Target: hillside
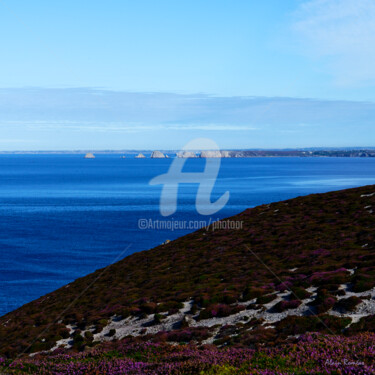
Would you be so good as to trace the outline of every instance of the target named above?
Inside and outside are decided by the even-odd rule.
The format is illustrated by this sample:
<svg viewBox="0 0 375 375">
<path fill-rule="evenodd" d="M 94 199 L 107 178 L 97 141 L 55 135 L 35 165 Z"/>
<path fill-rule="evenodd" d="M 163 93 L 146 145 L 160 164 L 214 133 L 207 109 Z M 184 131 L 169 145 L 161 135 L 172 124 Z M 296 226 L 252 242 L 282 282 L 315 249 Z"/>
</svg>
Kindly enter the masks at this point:
<svg viewBox="0 0 375 375">
<path fill-rule="evenodd" d="M 54 349 L 60 346 L 73 351 L 86 350 L 102 341 L 110 341 L 133 337 L 155 343 L 193 342 L 254 349 L 264 346 L 273 347 L 282 342 L 293 342 L 296 336 L 309 332 L 352 335 L 375 329 L 375 213 L 375 185 L 365 187 L 308 196 L 251 208 L 229 219 L 244 222 L 241 230 L 221 230 L 203 229 L 156 248 L 131 255 L 108 267 L 81 278 L 0 318 L 0 355 L 8 357 Z"/>
</svg>

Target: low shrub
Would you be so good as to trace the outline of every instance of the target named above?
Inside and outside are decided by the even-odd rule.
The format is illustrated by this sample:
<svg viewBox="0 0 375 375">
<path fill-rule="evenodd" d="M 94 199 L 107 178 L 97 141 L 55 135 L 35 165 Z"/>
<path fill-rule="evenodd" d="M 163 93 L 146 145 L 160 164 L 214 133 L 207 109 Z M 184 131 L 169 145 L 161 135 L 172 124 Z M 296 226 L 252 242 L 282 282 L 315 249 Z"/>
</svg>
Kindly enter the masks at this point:
<svg viewBox="0 0 375 375">
<path fill-rule="evenodd" d="M 312 294 L 305 289 L 301 287 L 292 287 L 291 290 L 291 298 L 296 298 L 300 300 L 302 300 L 310 297 L 311 295 Z"/>
<path fill-rule="evenodd" d="M 297 300 L 293 300 L 287 301 L 288 300 L 284 300 L 279 302 L 273 307 L 273 311 L 281 313 L 282 312 L 289 309 L 294 309 L 301 305 L 301 301 Z"/>
<path fill-rule="evenodd" d="M 108 335 L 109 337 L 113 337 L 116 333 L 116 329 L 110 329 L 108 333 Z"/>
<path fill-rule="evenodd" d="M 356 296 L 350 296 L 352 297 L 345 298 L 338 301 L 335 305 L 335 309 L 341 310 L 342 309 L 351 312 L 355 310 L 356 306 L 362 302 L 362 299 Z"/>
<path fill-rule="evenodd" d="M 232 306 L 223 304 L 217 304 L 215 305 L 211 305 L 209 306 L 205 309 L 201 311 L 198 317 L 198 320 L 204 319 L 215 318 L 224 317 L 232 315 L 237 313 L 245 309 L 245 306 L 241 305 Z"/>
<path fill-rule="evenodd" d="M 262 304 L 260 305 L 266 304 L 274 300 L 278 296 L 275 294 L 269 294 L 267 295 L 266 295 L 258 297 L 255 303 L 258 304 Z"/>
</svg>

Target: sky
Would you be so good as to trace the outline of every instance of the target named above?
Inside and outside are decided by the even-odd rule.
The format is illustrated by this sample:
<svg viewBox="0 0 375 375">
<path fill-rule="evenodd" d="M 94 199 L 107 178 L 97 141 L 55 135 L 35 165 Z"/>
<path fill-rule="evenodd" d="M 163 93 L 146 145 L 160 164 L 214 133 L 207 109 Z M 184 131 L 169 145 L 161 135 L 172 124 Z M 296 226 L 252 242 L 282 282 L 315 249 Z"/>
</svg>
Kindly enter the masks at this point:
<svg viewBox="0 0 375 375">
<path fill-rule="evenodd" d="M 375 146 L 375 0 L 369 0 L 191 0 L 187 1 L 159 0 L 81 0 L 58 2 L 43 0 L 0 0 L 0 150 L 139 149 L 178 149 L 191 139 L 204 136 L 213 139 L 222 149 Z"/>
</svg>

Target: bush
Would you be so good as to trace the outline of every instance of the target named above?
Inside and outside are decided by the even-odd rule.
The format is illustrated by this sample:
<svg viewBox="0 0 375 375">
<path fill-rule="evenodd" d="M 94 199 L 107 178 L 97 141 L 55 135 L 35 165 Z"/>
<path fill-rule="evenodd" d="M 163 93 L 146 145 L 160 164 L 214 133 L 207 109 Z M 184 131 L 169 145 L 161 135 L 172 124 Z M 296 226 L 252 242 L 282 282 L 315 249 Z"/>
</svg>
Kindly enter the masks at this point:
<svg viewBox="0 0 375 375">
<path fill-rule="evenodd" d="M 83 337 L 80 333 L 76 333 L 75 335 L 74 333 L 73 339 L 74 343 L 82 343 L 84 342 L 84 338 Z"/>
<path fill-rule="evenodd" d="M 211 305 L 209 306 L 205 309 L 201 311 L 198 317 L 199 320 L 204 319 L 223 317 L 224 317 L 235 314 L 245 309 L 245 307 L 241 305 L 233 306 L 231 306 L 223 304 L 217 304 L 215 305 Z"/>
<path fill-rule="evenodd" d="M 316 310 L 318 314 L 324 313 L 328 311 L 334 306 L 336 302 L 336 298 L 332 296 L 325 298 L 322 303 L 316 306 Z"/>
<path fill-rule="evenodd" d="M 94 333 L 98 333 L 102 332 L 102 331 L 104 327 L 102 325 L 98 324 L 95 326 L 95 330 Z"/>
<path fill-rule="evenodd" d="M 108 335 L 109 337 L 113 337 L 116 333 L 116 329 L 110 329 L 108 333 Z"/>
<path fill-rule="evenodd" d="M 309 304 L 316 307 L 316 311 L 319 315 L 320 314 L 324 313 L 330 310 L 335 304 L 337 300 L 335 296 L 331 295 L 326 289 L 320 289 L 317 294 L 316 299 Z"/>
<path fill-rule="evenodd" d="M 274 300 L 277 296 L 276 294 L 270 294 L 266 295 L 263 296 L 259 297 L 258 297 L 255 303 L 258 304 L 262 304 L 260 305 L 266 304 Z"/>
<path fill-rule="evenodd" d="M 167 333 L 167 341 L 174 342 L 189 342 L 193 340 L 196 341 L 201 341 L 206 339 L 210 337 L 209 329 L 205 327 L 195 327 L 193 328 L 183 329 L 179 330 L 175 330 Z"/>
<path fill-rule="evenodd" d="M 315 285 L 339 284 L 343 284 L 349 282 L 350 280 L 350 275 L 348 271 L 344 268 L 341 268 L 334 271 L 318 272 L 313 273 L 313 274 L 309 279 L 310 282 Z"/>
<path fill-rule="evenodd" d="M 360 319 L 357 323 L 352 324 L 348 329 L 348 334 L 353 334 L 362 331 L 366 330 L 364 331 L 374 332 L 375 330 L 375 315 L 370 315 Z"/>
<path fill-rule="evenodd" d="M 157 313 L 154 314 L 153 324 L 160 324 L 163 317 L 161 314 Z"/>
<path fill-rule="evenodd" d="M 286 310 L 290 309 L 294 309 L 298 307 L 301 303 L 302 302 L 298 300 L 294 300 L 286 301 L 285 300 L 279 302 L 274 306 L 273 310 L 280 313 Z"/>
<path fill-rule="evenodd" d="M 146 303 L 140 306 L 141 311 L 147 314 L 151 314 L 155 312 L 157 307 L 156 303 Z"/>
<path fill-rule="evenodd" d="M 352 290 L 357 293 L 362 292 L 364 292 L 371 289 L 375 286 L 375 281 L 373 276 L 364 274 L 360 274 L 354 278 L 353 283 Z"/>
<path fill-rule="evenodd" d="M 63 338 L 64 339 L 68 338 L 70 336 L 70 332 L 68 328 L 62 328 L 58 330 L 57 334 Z"/>
<path fill-rule="evenodd" d="M 161 303 L 161 304 L 157 306 L 157 312 L 162 312 L 169 311 L 173 309 L 177 309 L 178 310 L 182 308 L 183 307 L 183 303 L 178 301 L 166 301 L 168 302 Z"/>
<path fill-rule="evenodd" d="M 243 295 L 243 300 L 246 301 L 259 297 L 272 291 L 270 289 L 266 290 L 262 288 L 252 287 L 247 287 L 244 292 Z"/>
<path fill-rule="evenodd" d="M 189 327 L 189 324 L 186 318 L 186 317 L 185 315 L 181 321 L 180 326 L 181 328 L 185 328 Z"/>
<path fill-rule="evenodd" d="M 91 340 L 92 342 L 94 337 L 92 332 L 90 331 L 86 331 L 84 335 L 86 340 L 91 342 Z"/>
<path fill-rule="evenodd" d="M 286 281 L 276 286 L 276 290 L 280 291 L 281 292 L 286 291 L 284 290 L 289 290 L 292 286 L 293 285 L 290 281 Z"/>
<path fill-rule="evenodd" d="M 284 319 L 276 324 L 276 328 L 279 334 L 288 335 L 293 335 L 300 334 L 308 332 L 324 332 L 328 330 L 329 333 L 336 332 L 341 333 L 342 329 L 346 327 L 352 320 L 349 318 L 341 318 L 333 316 L 327 315 L 322 315 L 321 317 L 311 316 L 289 316 Z"/>
<path fill-rule="evenodd" d="M 291 296 L 292 298 L 296 298 L 302 300 L 310 297 L 311 295 L 312 294 L 305 289 L 301 287 L 294 287 L 290 289 L 292 290 Z"/>
<path fill-rule="evenodd" d="M 198 310 L 198 306 L 194 303 L 194 305 L 193 303 L 189 312 L 189 314 L 195 315 L 196 314 Z"/>
<path fill-rule="evenodd" d="M 350 296 L 352 297 L 342 299 L 337 302 L 334 307 L 337 309 L 342 309 L 350 312 L 355 310 L 356 306 L 362 302 L 362 299 L 356 296 Z"/>
</svg>

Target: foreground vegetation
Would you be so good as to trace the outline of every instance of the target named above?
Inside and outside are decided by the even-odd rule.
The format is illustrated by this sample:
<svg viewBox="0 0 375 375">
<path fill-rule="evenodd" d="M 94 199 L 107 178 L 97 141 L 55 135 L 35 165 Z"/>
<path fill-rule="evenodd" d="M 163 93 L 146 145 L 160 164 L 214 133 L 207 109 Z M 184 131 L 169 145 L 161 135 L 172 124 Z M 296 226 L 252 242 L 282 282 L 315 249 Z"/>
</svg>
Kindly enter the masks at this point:
<svg viewBox="0 0 375 375">
<path fill-rule="evenodd" d="M 10 374 L 71 374 L 78 375 L 99 374 L 118 375 L 123 374 L 132 375 L 155 374 L 198 374 L 215 375 L 238 374 L 326 374 L 369 374 L 375 372 L 374 356 L 375 352 L 375 334 L 360 334 L 349 338 L 341 336 L 336 336 L 316 334 L 304 335 L 295 342 L 282 347 L 266 348 L 257 350 L 238 348 L 219 349 L 214 346 L 207 346 L 200 348 L 193 345 L 183 345 L 175 346 L 159 343 L 134 342 L 134 340 L 126 340 L 103 344 L 84 353 L 68 353 L 57 350 L 54 354 L 43 356 L 39 355 L 32 358 L 25 358 L 14 361 L 4 359 L 0 359 L 0 369 Z"/>
<path fill-rule="evenodd" d="M 0 318 L 0 373 L 61 374 L 218 374 L 330 373 L 345 374 L 375 373 L 373 362 L 375 343 L 375 321 L 375 185 L 359 188 L 308 196 L 260 206 L 248 210 L 230 219 L 244 222 L 241 230 L 214 230 L 206 228 L 150 250 L 134 254 L 104 269 L 79 279 Z M 119 330 L 142 322 L 136 334 L 117 332 L 111 324 L 121 322 Z M 181 319 L 165 329 L 162 324 L 174 317 Z M 69 349 L 58 347 L 65 340 Z M 38 353 L 32 358 L 29 353 Z"/>
</svg>

